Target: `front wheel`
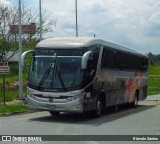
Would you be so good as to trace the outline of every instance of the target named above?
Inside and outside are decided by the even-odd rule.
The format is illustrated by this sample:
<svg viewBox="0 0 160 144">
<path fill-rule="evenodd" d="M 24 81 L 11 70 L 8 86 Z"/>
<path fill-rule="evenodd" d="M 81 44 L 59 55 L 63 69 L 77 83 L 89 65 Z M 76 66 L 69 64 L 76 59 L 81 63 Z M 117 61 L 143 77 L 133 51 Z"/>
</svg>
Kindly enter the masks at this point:
<svg viewBox="0 0 160 144">
<path fill-rule="evenodd" d="M 96 102 L 96 108 L 94 112 L 93 111 L 93 116 L 97 118 L 101 116 L 102 115 L 103 107 L 103 105 L 102 100 L 99 96 Z"/>
<path fill-rule="evenodd" d="M 53 116 L 58 116 L 60 113 L 61 112 L 49 111 L 49 113 Z"/>
</svg>

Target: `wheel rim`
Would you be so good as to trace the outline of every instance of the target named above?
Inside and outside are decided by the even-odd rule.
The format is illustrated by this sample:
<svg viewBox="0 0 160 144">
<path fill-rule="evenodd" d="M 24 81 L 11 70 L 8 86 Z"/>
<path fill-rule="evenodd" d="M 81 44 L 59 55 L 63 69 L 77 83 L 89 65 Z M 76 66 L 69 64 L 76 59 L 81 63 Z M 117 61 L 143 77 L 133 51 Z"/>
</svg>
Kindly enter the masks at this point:
<svg viewBox="0 0 160 144">
<path fill-rule="evenodd" d="M 102 104 L 100 100 L 98 100 L 97 105 L 97 115 L 100 115 L 101 113 L 102 108 Z"/>
<path fill-rule="evenodd" d="M 138 104 L 137 95 L 135 98 L 134 105 L 137 106 Z"/>
</svg>

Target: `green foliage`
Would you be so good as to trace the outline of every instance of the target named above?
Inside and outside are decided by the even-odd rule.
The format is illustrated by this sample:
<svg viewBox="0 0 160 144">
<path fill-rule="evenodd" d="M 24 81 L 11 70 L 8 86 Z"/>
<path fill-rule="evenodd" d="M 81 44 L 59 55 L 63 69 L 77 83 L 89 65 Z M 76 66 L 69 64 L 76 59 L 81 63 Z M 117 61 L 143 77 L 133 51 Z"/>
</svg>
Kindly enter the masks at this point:
<svg viewBox="0 0 160 144">
<path fill-rule="evenodd" d="M 148 70 L 149 75 L 160 75 L 160 66 L 150 65 L 149 68 L 149 72 Z"/>
<path fill-rule="evenodd" d="M 149 68 L 148 74 L 149 72 L 148 81 L 148 95 L 159 94 L 160 92 L 160 66 L 150 65 Z"/>
<path fill-rule="evenodd" d="M 5 75 L 5 81 L 6 89 L 7 89 L 5 93 L 6 93 L 6 101 L 11 101 L 19 97 L 19 90 L 18 85 L 16 89 L 8 89 L 7 87 L 12 84 L 15 84 L 17 82 L 18 84 L 19 77 L 18 73 L 19 74 L 18 64 L 10 64 L 10 74 Z M 26 93 L 27 89 L 26 91 L 26 86 L 28 78 L 28 76 L 29 66 L 25 66 L 23 69 L 23 80 L 24 86 L 23 90 L 24 88 L 24 93 Z M 0 90 L 1 88 L 0 93 L 0 102 L 4 101 L 3 100 L 3 93 L 2 88 L 3 78 L 1 74 L 0 77 Z"/>
<path fill-rule="evenodd" d="M 10 67 L 10 75 L 13 76 L 18 74 L 19 73 L 18 64 L 11 64 L 9 65 Z"/>
<path fill-rule="evenodd" d="M 11 5 L 7 5 L 0 2 L 0 31 L 1 29 L 0 38 L 0 52 L 8 51 L 13 51 L 17 49 L 18 48 L 18 44 L 19 38 L 18 32 L 16 32 L 16 35 L 11 29 L 10 31 L 10 26 L 13 25 L 19 25 L 18 22 L 19 17 L 18 16 L 17 12 L 19 11 L 18 5 L 13 2 L 12 1 Z M 21 18 L 22 28 L 23 30 L 23 25 L 31 25 L 34 23 L 36 27 L 35 26 L 35 31 L 34 33 L 30 32 L 30 34 L 26 33 L 22 35 L 22 42 L 23 46 L 26 46 L 32 44 L 32 45 L 36 44 L 33 42 L 37 41 L 38 37 L 38 33 L 40 32 L 39 19 L 39 14 L 37 10 L 27 5 L 22 1 L 23 5 L 22 17 Z M 43 19 L 42 23 L 43 27 L 42 33 L 47 33 L 52 31 L 54 25 L 55 27 L 56 25 L 56 18 L 55 20 L 51 19 L 49 13 L 43 12 Z"/>
<path fill-rule="evenodd" d="M 150 65 L 160 65 L 160 54 L 156 55 L 154 55 L 150 52 L 149 54 L 148 52 L 149 64 Z"/>
<path fill-rule="evenodd" d="M 151 95 L 160 94 L 160 84 L 159 80 L 160 82 L 160 77 L 157 78 L 156 76 L 154 77 L 149 77 L 148 90 L 148 95 Z"/>
<path fill-rule="evenodd" d="M 11 101 L 17 98 L 18 98 L 18 89 L 14 90 L 6 90 L 5 94 L 6 96 L 6 102 Z M 4 101 L 3 100 L 3 93 L 0 98 L 0 102 Z"/>
<path fill-rule="evenodd" d="M 21 112 L 28 111 L 28 107 L 21 104 L 12 104 L 4 106 L 0 104 L 0 115 L 8 115 L 6 114 Z"/>
</svg>

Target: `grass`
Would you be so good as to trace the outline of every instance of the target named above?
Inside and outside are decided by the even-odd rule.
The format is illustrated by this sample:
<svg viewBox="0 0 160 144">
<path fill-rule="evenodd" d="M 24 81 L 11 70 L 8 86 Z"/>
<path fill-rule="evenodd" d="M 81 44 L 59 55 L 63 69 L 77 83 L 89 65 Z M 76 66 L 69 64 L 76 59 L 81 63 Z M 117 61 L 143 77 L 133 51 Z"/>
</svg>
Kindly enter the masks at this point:
<svg viewBox="0 0 160 144">
<path fill-rule="evenodd" d="M 152 76 L 148 76 L 148 95 L 160 94 L 160 76 L 159 75 L 155 76 L 157 75 L 150 75 Z"/>
<path fill-rule="evenodd" d="M 5 95 L 6 101 L 7 102 L 11 101 L 18 97 L 18 91 L 19 93 L 18 89 L 14 90 L 7 90 L 5 93 L 6 97 Z M 4 99 L 1 97 L 0 100 L 1 101 Z M 3 95 L 3 94 L 2 93 L 2 95 Z"/>
<path fill-rule="evenodd" d="M 7 89 L 7 88 L 10 84 L 14 84 L 14 83 L 19 81 L 19 77 L 18 75 L 19 73 L 18 68 L 18 64 L 10 64 L 10 74 L 5 75 L 5 85 L 6 89 L 5 94 L 6 92 L 5 96 L 6 94 L 6 101 L 11 101 L 19 97 L 19 90 L 18 86 L 17 88 L 12 90 L 13 89 Z M 27 83 L 28 77 L 28 75 L 29 67 L 27 66 L 23 68 L 23 83 Z M 3 99 L 3 90 L 2 92 L 3 75 L 0 75 L 0 103 Z M 24 92 L 26 92 L 27 91 L 25 86 L 24 88 Z"/>
<path fill-rule="evenodd" d="M 7 103 L 14 100 L 18 97 L 19 97 L 19 89 L 17 88 L 13 90 L 9 89 L 6 90 L 6 103 L 5 108 L 2 103 L 3 99 L 2 82 L 3 84 L 3 75 L 0 75 L 0 115 L 4 115 L 10 113 L 20 112 L 24 111 L 28 111 L 28 107 L 21 104 L 11 104 Z M 10 74 L 7 74 L 5 77 L 5 82 L 7 88 L 7 85 L 14 83 L 14 82 L 19 80 L 19 78 L 18 73 L 19 75 L 18 63 L 16 64 L 9 64 L 10 68 Z M 27 83 L 28 77 L 29 66 L 28 66 L 31 60 L 31 55 L 26 58 L 26 64 L 28 64 L 24 67 L 23 68 L 23 82 L 26 83 Z M 34 48 L 38 41 L 32 40 L 28 45 L 24 46 L 23 51 L 28 51 L 26 50 L 34 49 Z M 26 93 L 26 87 L 24 87 L 24 93 Z M 12 48 L 14 47 L 12 44 Z"/>
<path fill-rule="evenodd" d="M 28 111 L 28 107 L 21 104 L 11 104 L 3 106 L 4 105 L 0 104 L 0 116 L 8 115 L 9 114 L 21 112 L 27 112 Z"/>
<path fill-rule="evenodd" d="M 149 66 L 148 75 L 149 73 L 148 80 L 148 95 L 160 94 L 160 66 L 151 65 Z"/>
<path fill-rule="evenodd" d="M 160 66 L 152 65 L 150 65 L 149 68 L 148 72 L 150 76 L 151 75 L 160 75 Z"/>
</svg>

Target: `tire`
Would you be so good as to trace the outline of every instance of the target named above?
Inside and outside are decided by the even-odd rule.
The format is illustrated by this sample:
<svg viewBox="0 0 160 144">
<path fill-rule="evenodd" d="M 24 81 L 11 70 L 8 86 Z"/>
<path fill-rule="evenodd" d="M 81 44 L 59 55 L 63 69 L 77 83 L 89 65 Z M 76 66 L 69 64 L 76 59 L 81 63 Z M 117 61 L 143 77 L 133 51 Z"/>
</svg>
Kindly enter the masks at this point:
<svg viewBox="0 0 160 144">
<path fill-rule="evenodd" d="M 134 102 L 133 102 L 129 105 L 131 105 L 131 108 L 136 108 L 138 105 L 138 93 L 136 91 Z"/>
<path fill-rule="evenodd" d="M 49 113 L 53 116 L 58 116 L 60 113 L 61 112 L 49 111 Z"/>
<path fill-rule="evenodd" d="M 96 108 L 94 112 L 93 113 L 93 117 L 97 118 L 101 116 L 102 115 L 103 107 L 103 103 L 101 98 L 99 96 L 96 102 Z"/>
<path fill-rule="evenodd" d="M 117 112 L 119 108 L 119 106 L 115 106 L 114 109 L 115 112 Z"/>
</svg>

